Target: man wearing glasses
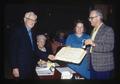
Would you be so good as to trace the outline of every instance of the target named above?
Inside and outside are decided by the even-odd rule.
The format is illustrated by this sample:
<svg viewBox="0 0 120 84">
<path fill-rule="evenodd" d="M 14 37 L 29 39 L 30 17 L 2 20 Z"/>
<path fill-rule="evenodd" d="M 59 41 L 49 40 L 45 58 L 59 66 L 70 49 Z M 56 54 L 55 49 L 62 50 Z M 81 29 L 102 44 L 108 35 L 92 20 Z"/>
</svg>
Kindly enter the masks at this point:
<svg viewBox="0 0 120 84">
<path fill-rule="evenodd" d="M 98 10 L 93 10 L 90 12 L 89 19 L 89 20 L 92 26 L 94 27 L 91 35 L 91 39 L 87 39 L 85 42 L 85 45 L 89 45 L 91 46 L 89 52 L 90 50 L 90 65 L 91 75 L 91 79 L 108 79 L 112 78 L 114 67 L 114 59 L 113 55 L 114 43 L 114 33 L 111 27 L 105 25 L 102 20 L 103 20 L 103 16 L 101 12 Z"/>
<path fill-rule="evenodd" d="M 11 72 L 14 78 L 21 79 L 28 79 L 33 77 L 35 72 L 35 64 L 36 62 L 34 54 L 34 41 L 32 37 L 32 28 L 33 28 L 35 24 L 37 19 L 37 15 L 33 12 L 30 11 L 30 12 L 25 13 L 24 20 L 24 25 L 15 29 L 11 34 L 10 47 L 11 64 L 11 66 L 12 71 Z"/>
</svg>

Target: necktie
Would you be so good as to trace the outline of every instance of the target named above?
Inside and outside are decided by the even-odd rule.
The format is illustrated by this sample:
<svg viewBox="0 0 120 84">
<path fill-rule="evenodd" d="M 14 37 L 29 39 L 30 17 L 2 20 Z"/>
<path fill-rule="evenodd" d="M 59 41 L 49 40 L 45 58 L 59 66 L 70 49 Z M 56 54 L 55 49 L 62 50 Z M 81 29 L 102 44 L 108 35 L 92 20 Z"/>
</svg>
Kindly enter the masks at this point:
<svg viewBox="0 0 120 84">
<path fill-rule="evenodd" d="M 29 32 L 29 36 L 31 41 L 32 47 L 33 51 L 34 49 L 32 36 L 32 33 L 30 29 L 28 32 Z"/>
<path fill-rule="evenodd" d="M 97 29 L 95 28 L 94 28 L 91 35 L 92 35 L 91 39 L 94 40 L 96 34 L 95 33 Z"/>
<path fill-rule="evenodd" d="M 92 35 L 91 39 L 94 41 L 96 34 L 96 28 L 93 29 L 95 30 L 93 30 L 91 35 Z M 90 52 L 91 54 L 93 50 L 93 47 L 91 45 Z"/>
</svg>

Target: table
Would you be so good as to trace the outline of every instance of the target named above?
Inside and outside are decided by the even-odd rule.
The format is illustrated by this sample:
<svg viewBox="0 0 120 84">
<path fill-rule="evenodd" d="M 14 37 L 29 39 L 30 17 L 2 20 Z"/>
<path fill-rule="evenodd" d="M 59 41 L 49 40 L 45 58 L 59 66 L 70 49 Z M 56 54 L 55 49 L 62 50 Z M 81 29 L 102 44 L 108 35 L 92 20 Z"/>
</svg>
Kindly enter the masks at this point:
<svg viewBox="0 0 120 84">
<path fill-rule="evenodd" d="M 55 67 L 54 75 L 43 76 L 39 76 L 39 79 L 42 80 L 61 80 L 61 74 Z M 79 75 L 81 74 L 75 73 L 73 75 L 73 79 L 76 79 L 76 76 L 79 80 L 83 80 L 85 79 L 81 76 Z M 62 67 L 64 66 L 60 66 L 58 67 Z"/>
</svg>

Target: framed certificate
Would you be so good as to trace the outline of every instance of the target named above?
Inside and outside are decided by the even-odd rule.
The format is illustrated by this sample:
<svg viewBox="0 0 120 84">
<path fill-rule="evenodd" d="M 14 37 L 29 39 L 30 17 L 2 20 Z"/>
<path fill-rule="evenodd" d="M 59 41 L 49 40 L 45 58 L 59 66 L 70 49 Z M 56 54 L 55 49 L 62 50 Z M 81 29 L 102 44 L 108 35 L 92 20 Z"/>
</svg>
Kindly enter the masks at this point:
<svg viewBox="0 0 120 84">
<path fill-rule="evenodd" d="M 56 60 L 67 61 L 65 62 L 70 62 L 78 64 L 80 63 L 86 54 L 87 53 L 86 50 L 85 50 L 81 48 L 74 48 L 68 47 L 64 47 L 62 48 L 58 51 L 58 52 L 55 57 Z"/>
</svg>

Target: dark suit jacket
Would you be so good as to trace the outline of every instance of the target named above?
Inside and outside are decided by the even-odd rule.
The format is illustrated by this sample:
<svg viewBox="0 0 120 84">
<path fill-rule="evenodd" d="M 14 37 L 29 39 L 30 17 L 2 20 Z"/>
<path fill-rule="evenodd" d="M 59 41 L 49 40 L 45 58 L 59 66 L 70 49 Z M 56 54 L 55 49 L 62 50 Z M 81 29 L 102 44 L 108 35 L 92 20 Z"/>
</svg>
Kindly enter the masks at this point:
<svg viewBox="0 0 120 84">
<path fill-rule="evenodd" d="M 10 45 L 10 50 L 11 62 L 11 66 L 12 70 L 14 68 L 19 68 L 20 72 L 20 78 L 25 78 L 31 76 L 31 75 L 33 72 L 35 68 L 36 60 L 34 53 L 33 49 L 32 51 L 32 46 L 29 35 L 28 36 L 27 28 L 24 26 L 17 28 L 14 30 L 13 31 L 11 34 Z"/>
<path fill-rule="evenodd" d="M 109 27 L 104 24 L 100 27 L 100 28 L 97 33 L 94 41 L 96 45 L 93 49 L 93 52 L 91 54 L 91 62 L 92 66 L 95 71 L 109 71 L 114 69 L 114 58 L 113 54 L 114 44 L 114 33 L 111 27 Z"/>
</svg>

